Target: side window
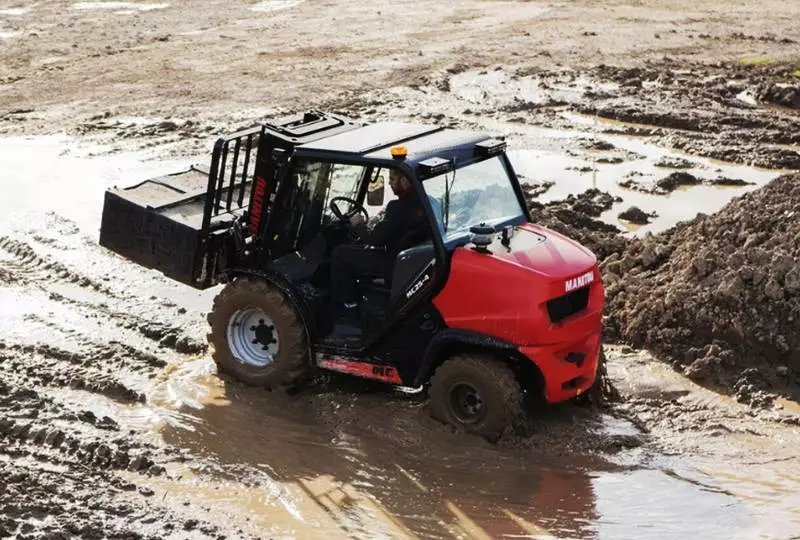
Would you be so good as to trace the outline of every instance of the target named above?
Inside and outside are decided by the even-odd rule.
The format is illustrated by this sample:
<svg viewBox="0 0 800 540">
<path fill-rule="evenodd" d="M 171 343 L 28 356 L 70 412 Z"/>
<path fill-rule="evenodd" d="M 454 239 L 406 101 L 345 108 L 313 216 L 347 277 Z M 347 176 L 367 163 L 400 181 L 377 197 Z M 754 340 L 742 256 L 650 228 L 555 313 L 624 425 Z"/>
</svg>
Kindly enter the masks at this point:
<svg viewBox="0 0 800 540">
<path fill-rule="evenodd" d="M 376 168 L 372 172 L 367 189 L 365 208 L 371 216 L 385 205 L 386 185 L 385 175 L 387 173 L 381 168 Z M 378 210 L 374 209 L 379 206 Z"/>
<path fill-rule="evenodd" d="M 297 249 L 302 242 L 309 236 L 315 233 L 313 224 L 314 218 L 318 220 L 322 211 L 321 204 L 325 191 L 323 180 L 326 176 L 328 164 L 305 160 L 298 160 L 295 164 L 291 179 L 289 179 L 285 193 L 279 204 L 275 228 L 271 233 L 274 238 L 273 250 L 277 255 Z"/>
<path fill-rule="evenodd" d="M 327 203 L 334 197 L 346 197 L 352 199 L 356 199 L 359 191 L 360 181 L 364 174 L 365 168 L 362 166 L 342 164 L 331 164 L 329 169 L 330 181 L 330 185 Z"/>
<path fill-rule="evenodd" d="M 361 183 L 364 179 L 366 167 L 362 166 L 305 159 L 298 159 L 295 163 L 284 198 L 280 202 L 280 209 L 272 235 L 274 239 L 274 252 L 285 253 L 300 248 L 320 232 L 320 227 L 337 219 L 330 209 L 330 201 L 335 197 L 345 197 L 356 200 L 358 196 Z M 339 207 L 343 212 L 349 209 L 347 203 L 339 203 Z"/>
<path fill-rule="evenodd" d="M 393 200 L 398 198 L 391 186 L 390 178 L 392 169 L 388 168 L 376 168 L 372 170 L 367 189 L 367 193 L 364 206 L 368 214 L 371 218 L 380 214 L 384 211 L 387 204 Z"/>
</svg>

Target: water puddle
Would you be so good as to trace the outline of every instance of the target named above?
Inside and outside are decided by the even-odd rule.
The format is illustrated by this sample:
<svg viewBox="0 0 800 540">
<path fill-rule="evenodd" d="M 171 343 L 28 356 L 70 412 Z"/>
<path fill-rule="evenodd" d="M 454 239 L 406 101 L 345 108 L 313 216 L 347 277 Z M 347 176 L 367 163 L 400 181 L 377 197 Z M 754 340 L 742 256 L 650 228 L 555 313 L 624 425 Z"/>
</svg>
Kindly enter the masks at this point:
<svg viewBox="0 0 800 540">
<path fill-rule="evenodd" d="M 527 148 L 511 148 L 509 157 L 522 181 L 531 183 L 554 182 L 553 186 L 536 199 L 543 203 L 559 200 L 595 188 L 623 199 L 600 216 L 601 220 L 637 235 L 660 232 L 682 221 L 694 219 L 699 213 L 711 214 L 717 211 L 734 198 L 762 186 L 778 176 L 780 172 L 727 163 L 686 154 L 654 145 L 635 137 L 597 133 L 569 132 L 545 128 L 525 128 Z M 751 184 L 742 186 L 708 185 L 683 186 L 665 195 L 652 194 L 621 186 L 622 182 L 628 181 L 645 188 L 675 172 L 687 172 L 702 181 L 711 182 L 721 178 L 746 181 Z M 623 210 L 635 205 L 645 212 L 658 214 L 648 225 L 635 226 L 617 217 Z M 589 139 L 609 144 L 608 150 L 580 149 Z M 656 166 L 659 162 L 666 165 L 679 164 L 672 166 Z"/>
<path fill-rule="evenodd" d="M 72 5 L 72 9 L 83 10 L 102 9 L 111 10 L 115 10 L 119 13 L 124 14 L 134 13 L 138 11 L 148 11 L 167 8 L 171 4 L 167 3 L 154 4 L 150 3 L 118 2 L 77 2 Z"/>
<path fill-rule="evenodd" d="M 304 0 L 263 0 L 265 1 L 258 2 L 249 8 L 251 11 L 262 12 L 275 12 L 291 8 L 301 4 Z"/>
<path fill-rule="evenodd" d="M 796 416 L 800 417 L 800 403 L 789 399 L 783 398 L 777 398 L 774 403 L 787 412 Z"/>
<path fill-rule="evenodd" d="M 21 8 L 16 8 L 0 9 L 0 15 L 13 16 L 20 16 L 28 12 L 30 8 L 19 7 Z"/>
<path fill-rule="evenodd" d="M 766 532 L 789 531 L 796 513 L 787 502 L 781 507 L 734 495 L 712 470 L 709 475 L 680 463 L 677 458 L 654 460 L 633 455 L 624 468 L 597 468 L 596 460 L 551 457 L 495 447 L 477 439 L 451 434 L 428 422 L 416 402 L 385 394 L 328 393 L 289 397 L 224 381 L 215 375 L 209 358 L 193 360 L 169 370 L 147 401 L 149 406 L 171 408 L 182 421 L 162 423 L 158 432 L 163 441 L 199 457 L 193 470 L 147 481 L 156 492 L 209 507 L 223 519 L 239 519 L 245 529 L 306 538 L 611 538 L 653 536 L 672 538 L 689 536 L 702 529 L 706 538 L 750 538 Z M 626 433 L 633 428 L 617 420 L 605 419 L 607 432 Z"/>
<path fill-rule="evenodd" d="M 77 228 L 67 236 L 60 234 L 59 241 L 49 246 L 36 246 L 46 255 L 75 269 L 87 277 L 99 280 L 119 272 L 121 258 L 97 246 L 105 190 L 110 187 L 131 185 L 145 179 L 185 169 L 192 163 L 187 160 L 154 160 L 147 153 L 125 152 L 112 155 L 101 155 L 110 148 L 85 143 L 73 138 L 61 136 L 0 138 L 0 153 L 3 157 L 3 167 L 0 171 L 0 182 L 7 196 L 0 198 L 0 209 L 4 217 L 0 229 L 0 235 L 17 236 L 18 232 L 36 228 L 47 229 L 53 215 Z M 154 271 L 132 265 L 125 265 L 125 273 L 128 278 L 147 287 L 151 293 L 201 311 L 206 311 L 216 290 L 196 291 L 171 281 Z M 20 234 L 18 240 L 31 245 L 32 238 Z M 58 249 L 68 245 L 75 249 Z"/>
<path fill-rule="evenodd" d="M 712 462 L 703 472 L 675 462 L 654 462 L 637 453 L 616 456 L 623 464 L 601 466 L 593 456 L 555 457 L 528 450 L 496 447 L 478 439 L 450 433 L 430 419 L 423 402 L 414 396 L 358 391 L 317 391 L 290 396 L 238 385 L 218 376 L 209 356 L 189 359 L 167 351 L 168 365 L 155 378 L 125 375 L 125 385 L 147 394 L 147 404 L 124 405 L 65 388 L 57 397 L 114 418 L 123 427 L 145 431 L 151 439 L 178 448 L 194 458 L 186 464 L 171 464 L 171 474 L 154 478 L 136 476 L 136 483 L 148 483 L 160 499 L 206 507 L 221 520 L 234 521 L 253 534 L 326 539 L 333 537 L 505 538 L 650 537 L 655 533 L 670 538 L 701 534 L 705 538 L 747 538 L 797 529 L 797 503 L 785 496 L 798 482 L 781 479 L 779 465 L 756 486 L 752 470 L 730 471 Z M 0 233 L 23 239 L 23 231 L 46 229 L 35 248 L 92 276 L 121 271 L 119 259 L 99 256 L 100 248 L 80 249 L 84 236 L 96 240 L 105 189 L 112 185 L 125 185 L 187 167 L 185 162 L 152 162 L 143 154 L 92 155 L 102 150 L 64 137 L 0 139 L 4 166 L 0 173 L 0 184 L 10 196 L 0 200 L 5 217 Z M 593 186 L 622 195 L 626 202 L 662 214 L 649 230 L 657 230 L 701 211 L 709 212 L 735 191 L 698 186 L 661 198 L 619 189 L 618 181 L 633 172 L 658 178 L 670 171 L 653 165 L 658 158 L 677 155 L 628 136 L 596 135 L 628 158 L 620 163 L 600 164 L 590 158 L 591 174 L 573 170 L 587 165 L 587 155 L 568 155 L 565 151 L 587 135 L 535 128 L 527 131 L 519 148 L 510 151 L 515 167 L 528 179 L 557 181 L 539 200 L 552 200 Z M 24 295 L 12 287 L 0 287 L 0 328 L 24 328 L 26 342 L 57 340 L 71 351 L 71 340 L 90 334 L 94 342 L 137 343 L 135 329 L 110 329 L 102 317 L 91 323 L 73 310 L 61 309 L 50 293 L 85 304 L 102 299 L 71 284 L 47 284 L 40 293 Z M 215 290 L 194 294 L 131 265 L 125 265 L 126 277 L 153 294 L 171 295 L 181 307 L 196 301 L 198 309 L 207 310 Z M 776 174 L 692 157 L 692 174 L 705 178 L 721 175 L 764 183 Z M 630 434 L 631 425 L 605 417 L 601 428 L 610 434 Z M 50 245 L 50 230 L 60 227 L 63 245 Z M 0 271 L 17 260 L 0 249 Z M 616 207 L 603 218 L 616 222 Z M 46 322 L 58 319 L 56 332 Z"/>
<path fill-rule="evenodd" d="M 6 31 L 0 30 L 0 40 L 5 39 L 11 39 L 21 35 L 21 32 L 13 31 Z"/>
<path fill-rule="evenodd" d="M 617 83 L 599 81 L 580 74 L 571 80 L 545 83 L 539 79 L 528 77 L 519 78 L 503 70 L 498 70 L 484 72 L 466 71 L 452 76 L 449 80 L 450 94 L 466 103 L 484 108 L 509 107 L 507 106 L 531 107 L 556 101 L 577 103 L 583 100 L 586 89 L 590 88 L 597 93 L 614 92 L 620 87 Z"/>
</svg>

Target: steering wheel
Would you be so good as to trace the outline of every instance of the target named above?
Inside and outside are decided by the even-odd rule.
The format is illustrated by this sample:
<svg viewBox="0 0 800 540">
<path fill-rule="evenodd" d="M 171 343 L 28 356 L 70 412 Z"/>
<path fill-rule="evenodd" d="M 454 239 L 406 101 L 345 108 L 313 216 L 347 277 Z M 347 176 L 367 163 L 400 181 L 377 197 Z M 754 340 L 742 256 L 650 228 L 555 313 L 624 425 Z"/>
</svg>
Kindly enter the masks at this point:
<svg viewBox="0 0 800 540">
<path fill-rule="evenodd" d="M 347 197 L 339 196 L 341 197 L 335 197 L 330 200 L 329 206 L 334 215 L 342 222 L 349 222 L 350 218 L 359 213 L 363 214 L 365 222 L 370 218 L 365 208 L 356 201 Z M 351 208 L 348 212 L 344 213 L 341 211 L 336 203 L 340 201 L 350 203 Z"/>
</svg>

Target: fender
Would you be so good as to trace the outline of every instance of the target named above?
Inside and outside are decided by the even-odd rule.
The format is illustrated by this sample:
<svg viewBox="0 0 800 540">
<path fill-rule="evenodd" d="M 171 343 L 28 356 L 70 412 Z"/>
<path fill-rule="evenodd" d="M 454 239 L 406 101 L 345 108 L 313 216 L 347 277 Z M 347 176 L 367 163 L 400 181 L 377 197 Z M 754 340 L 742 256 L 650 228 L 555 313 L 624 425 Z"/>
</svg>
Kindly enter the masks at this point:
<svg viewBox="0 0 800 540">
<path fill-rule="evenodd" d="M 313 340 L 316 336 L 317 332 L 313 317 L 307 304 L 304 299 L 295 292 L 286 279 L 281 274 L 267 270 L 258 270 L 243 268 L 233 268 L 222 271 L 219 275 L 219 280 L 226 283 L 237 277 L 253 277 L 264 280 L 279 289 L 289 300 L 300 316 L 302 322 L 305 329 L 307 341 L 309 345 L 309 356 L 311 353 Z"/>
<path fill-rule="evenodd" d="M 434 368 L 440 352 L 447 347 L 453 345 L 464 345 L 472 348 L 476 348 L 500 350 L 509 353 L 517 353 L 518 347 L 514 344 L 495 337 L 464 329 L 450 328 L 441 331 L 430 340 L 424 354 L 424 358 L 414 382 L 415 387 L 421 386 L 429 377 Z"/>
</svg>

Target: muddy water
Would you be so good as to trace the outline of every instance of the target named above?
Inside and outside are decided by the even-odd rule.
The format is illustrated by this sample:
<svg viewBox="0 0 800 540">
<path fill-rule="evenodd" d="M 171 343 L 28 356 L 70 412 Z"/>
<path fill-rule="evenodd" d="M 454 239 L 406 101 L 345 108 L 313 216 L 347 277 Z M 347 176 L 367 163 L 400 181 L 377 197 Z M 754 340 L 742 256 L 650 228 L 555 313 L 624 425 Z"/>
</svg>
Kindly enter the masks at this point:
<svg viewBox="0 0 800 540">
<path fill-rule="evenodd" d="M 440 538 L 568 538 L 683 537 L 701 530 L 706 538 L 751 538 L 759 534 L 780 537 L 799 529 L 797 507 L 788 496 L 799 491 L 800 481 L 779 466 L 726 466 L 709 459 L 701 469 L 677 457 L 660 455 L 644 447 L 599 457 L 593 448 L 620 436 L 642 435 L 633 425 L 615 418 L 594 418 L 572 407 L 558 409 L 530 439 L 499 447 L 450 432 L 430 419 L 424 404 L 412 395 L 369 391 L 347 379 L 288 397 L 242 386 L 218 377 L 206 353 L 182 354 L 161 335 L 203 337 L 202 315 L 215 291 L 197 293 L 111 255 L 96 245 L 104 189 L 186 167 L 187 161 L 151 161 L 146 154 L 97 155 L 105 149 L 58 137 L 0 139 L 0 182 L 8 196 L 0 200 L 0 209 L 7 217 L 0 226 L 0 323 L 4 347 L 49 346 L 33 354 L 18 347 L 6 359 L 20 358 L 22 369 L 2 374 L 7 384 L 32 388 L 68 411 L 91 411 L 95 418 L 111 417 L 131 444 L 151 444 L 182 456 L 165 461 L 166 475 L 147 477 L 122 471 L 115 474 L 153 490 L 152 499 L 190 516 L 196 515 L 255 536 L 384 538 L 399 537 Z M 552 171 L 568 171 L 554 156 L 564 137 L 540 130 L 518 144 L 542 153 L 535 164 L 520 150 L 511 156 L 527 176 L 535 177 L 551 155 Z M 56 425 L 80 438 L 85 429 L 61 413 Z M 646 152 L 629 140 L 631 151 Z"/>
<path fill-rule="evenodd" d="M 617 133 L 663 131 L 663 126 L 628 123 L 572 112 L 585 104 L 588 95 L 617 96 L 622 89 L 619 82 L 600 79 L 582 73 L 561 77 L 520 76 L 497 68 L 483 71 L 469 70 L 449 77 L 446 107 L 469 115 L 480 127 L 511 137 L 510 158 L 524 181 L 532 183 L 552 182 L 553 186 L 536 199 L 543 203 L 560 200 L 593 187 L 623 199 L 600 216 L 601 220 L 637 235 L 663 231 L 681 221 L 693 219 L 698 213 L 713 213 L 735 197 L 757 188 L 785 171 L 760 169 L 691 155 L 655 144 L 652 137 L 624 135 Z M 643 192 L 673 172 L 689 173 L 700 181 L 698 185 L 680 187 L 668 194 L 654 194 Z M 634 205 L 653 217 L 647 225 L 636 225 L 618 218 L 618 214 Z M 678 129 L 669 129 L 670 137 L 683 136 L 694 137 L 697 133 Z M 744 181 L 745 185 L 730 186 L 714 185 L 717 179 Z M 633 187 L 621 187 L 621 182 L 632 182 Z"/>
<path fill-rule="evenodd" d="M 620 458 L 620 466 L 599 466 L 594 458 L 557 458 L 522 449 L 500 449 L 447 432 L 426 420 L 421 406 L 408 398 L 383 393 L 351 395 L 315 394 L 286 398 L 220 381 L 204 368 L 202 359 L 174 370 L 156 402 L 168 394 L 181 401 L 184 391 L 194 404 L 178 408 L 184 422 L 165 422 L 160 432 L 166 443 L 190 450 L 193 455 L 206 457 L 214 466 L 185 485 L 161 482 L 156 486 L 174 496 L 210 505 L 223 499 L 234 515 L 250 517 L 248 525 L 280 535 L 289 534 L 321 539 L 335 532 L 343 537 L 500 538 L 504 537 L 615 538 L 639 536 L 680 538 L 702 528 L 707 538 L 744 538 L 763 527 L 757 511 L 719 487 L 714 479 L 661 456 L 654 467 L 642 463 L 644 455 Z M 233 479 L 248 486 L 239 493 L 230 488 Z"/>
<path fill-rule="evenodd" d="M 255 4 L 250 8 L 252 11 L 263 12 L 273 12 L 291 8 L 301 4 L 304 0 L 263 0 Z"/>
<path fill-rule="evenodd" d="M 153 4 L 145 3 L 123 2 L 77 2 L 71 5 L 72 9 L 83 10 L 105 9 L 112 10 L 116 13 L 123 14 L 130 14 L 139 11 L 148 11 L 158 9 L 166 9 L 171 4 L 165 3 Z"/>
<path fill-rule="evenodd" d="M 572 194 L 578 194 L 592 187 L 622 199 L 600 216 L 601 220 L 638 235 L 663 231 L 682 221 L 693 219 L 699 213 L 714 213 L 731 200 L 768 182 L 781 173 L 693 156 L 660 147 L 636 137 L 602 134 L 598 125 L 595 133 L 583 133 L 538 127 L 524 129 L 525 145 L 536 145 L 532 147 L 512 148 L 508 156 L 525 182 L 554 182 L 553 186 L 536 200 L 544 203 L 561 200 Z M 694 185 L 682 187 L 666 195 L 645 193 L 620 186 L 621 182 L 629 179 L 646 186 L 677 171 L 689 173 L 703 181 L 710 181 L 720 177 L 742 180 L 750 184 L 743 186 Z M 649 214 L 655 214 L 648 225 L 634 225 L 618 218 L 619 213 L 634 205 Z M 595 150 L 576 155 L 574 151 L 587 136 L 594 141 L 601 141 L 614 146 L 612 150 Z M 658 160 L 687 160 L 690 165 L 681 169 L 656 166 Z M 600 122 L 590 118 L 570 115 L 578 125 L 612 124 L 607 120 Z"/>
</svg>

